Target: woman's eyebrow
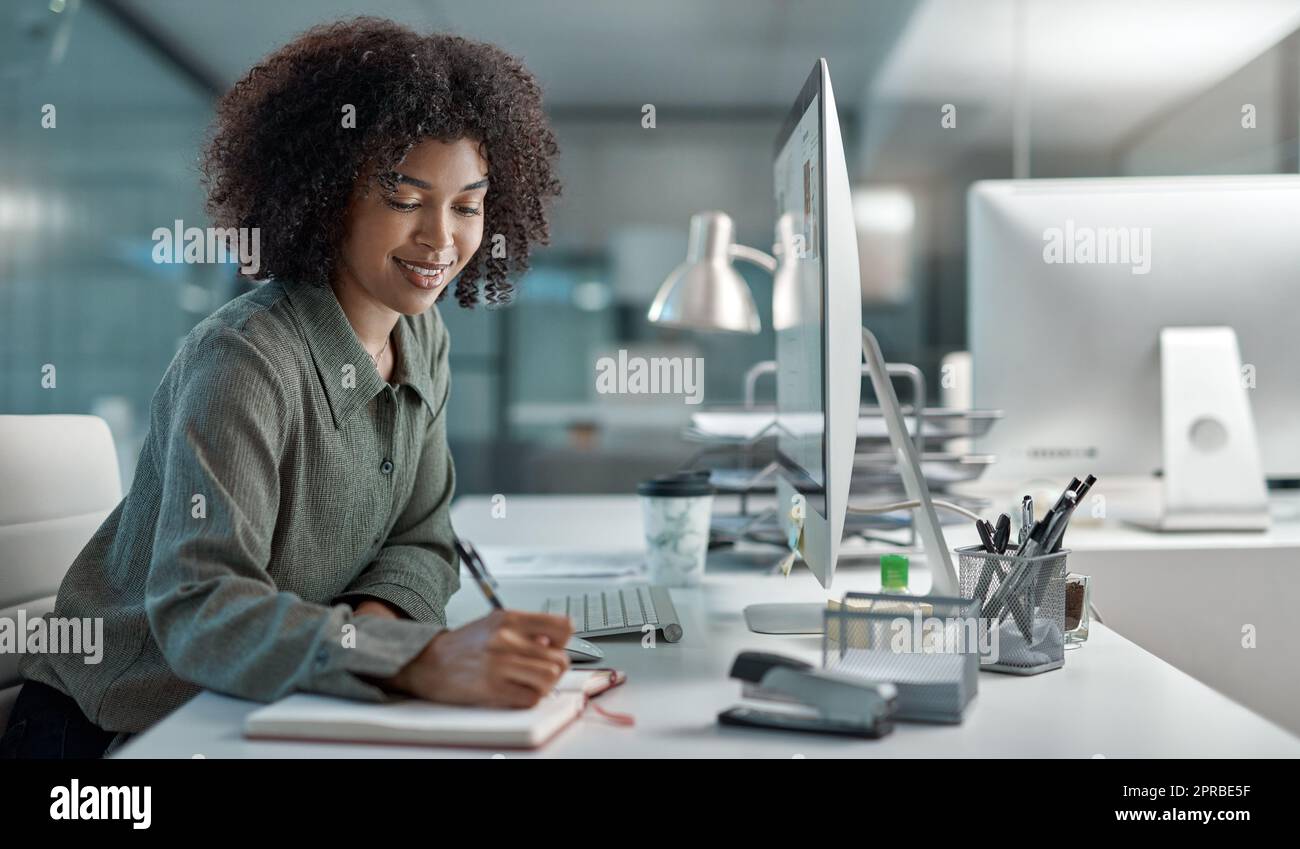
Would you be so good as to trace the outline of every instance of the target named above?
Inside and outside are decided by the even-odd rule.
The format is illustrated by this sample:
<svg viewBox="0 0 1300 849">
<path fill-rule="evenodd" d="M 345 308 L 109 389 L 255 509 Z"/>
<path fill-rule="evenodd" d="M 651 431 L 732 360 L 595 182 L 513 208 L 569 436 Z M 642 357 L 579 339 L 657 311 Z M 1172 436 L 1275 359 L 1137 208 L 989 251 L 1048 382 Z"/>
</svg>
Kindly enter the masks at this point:
<svg viewBox="0 0 1300 849">
<path fill-rule="evenodd" d="M 431 190 L 433 186 L 425 181 L 398 172 L 394 172 L 398 182 L 410 184 L 425 190 Z M 484 178 L 480 180 L 467 185 L 462 188 L 463 192 L 486 187 L 488 184 L 488 179 Z"/>
<path fill-rule="evenodd" d="M 417 178 L 397 172 L 393 172 L 397 182 L 410 184 L 425 190 L 432 190 L 431 184 Z"/>
</svg>

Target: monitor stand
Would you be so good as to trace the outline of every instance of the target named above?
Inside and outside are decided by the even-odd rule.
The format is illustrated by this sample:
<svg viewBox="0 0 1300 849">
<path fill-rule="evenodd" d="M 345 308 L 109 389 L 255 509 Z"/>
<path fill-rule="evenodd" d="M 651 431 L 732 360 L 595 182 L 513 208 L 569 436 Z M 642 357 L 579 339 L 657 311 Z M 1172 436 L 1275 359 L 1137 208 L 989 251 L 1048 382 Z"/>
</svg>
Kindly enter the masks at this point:
<svg viewBox="0 0 1300 849">
<path fill-rule="evenodd" d="M 921 467 L 916 445 L 909 433 L 877 339 L 868 329 L 862 328 L 863 353 L 907 495 L 921 505 L 914 510 L 914 523 L 923 546 L 931 576 L 931 594 L 952 597 L 959 596 L 958 580 Z M 806 603 L 773 603 L 747 606 L 744 611 L 747 625 L 753 632 L 775 634 L 811 634 L 822 633 L 824 604 Z M 793 488 L 778 477 L 778 499 L 783 505 Z M 804 540 L 802 533 L 791 536 L 805 545 L 816 540 Z M 924 399 L 918 399 L 917 408 L 924 408 Z"/>
<path fill-rule="evenodd" d="M 750 605 L 744 608 L 744 617 L 749 630 L 756 633 L 781 635 L 822 634 L 824 629 L 824 612 L 827 608 L 826 603 L 764 603 Z"/>
<path fill-rule="evenodd" d="M 1269 527 L 1267 492 L 1258 442 L 1235 330 L 1229 327 L 1168 327 L 1160 332 L 1164 504 L 1160 518 L 1152 523 L 1137 523 L 1162 531 L 1263 531 Z"/>
<path fill-rule="evenodd" d="M 862 328 L 863 350 L 877 398 L 908 498 L 919 503 L 913 514 L 913 523 L 922 542 L 928 568 L 931 574 L 931 595 L 957 597 L 961 588 L 921 466 L 916 442 L 910 438 L 897 396 L 889 379 L 885 362 L 877 339 L 868 329 Z M 918 410 L 924 408 L 925 400 L 921 398 L 916 405 Z"/>
</svg>

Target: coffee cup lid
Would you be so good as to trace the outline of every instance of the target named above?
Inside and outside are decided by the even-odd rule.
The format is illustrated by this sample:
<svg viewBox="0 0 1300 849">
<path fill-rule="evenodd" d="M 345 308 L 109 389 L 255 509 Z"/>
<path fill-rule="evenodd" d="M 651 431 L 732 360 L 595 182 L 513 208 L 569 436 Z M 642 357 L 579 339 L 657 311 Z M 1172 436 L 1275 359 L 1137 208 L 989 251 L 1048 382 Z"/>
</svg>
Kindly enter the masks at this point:
<svg viewBox="0 0 1300 849">
<path fill-rule="evenodd" d="M 661 475 L 640 482 L 637 487 L 637 493 L 642 496 L 663 497 L 696 497 L 714 494 L 714 487 L 709 483 L 710 471 L 705 469 Z"/>
</svg>

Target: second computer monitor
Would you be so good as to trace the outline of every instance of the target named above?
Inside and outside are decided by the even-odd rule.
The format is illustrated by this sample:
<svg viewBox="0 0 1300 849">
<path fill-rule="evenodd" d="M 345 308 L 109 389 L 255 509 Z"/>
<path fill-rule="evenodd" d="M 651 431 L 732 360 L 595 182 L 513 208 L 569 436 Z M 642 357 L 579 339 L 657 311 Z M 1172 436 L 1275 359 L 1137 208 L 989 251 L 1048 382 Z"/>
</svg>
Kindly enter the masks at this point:
<svg viewBox="0 0 1300 849">
<path fill-rule="evenodd" d="M 1062 481 L 1086 471 L 1104 478 L 1150 475 L 1162 466 L 1160 332 L 1167 327 L 1228 326 L 1236 332 L 1265 475 L 1273 479 L 1300 479 L 1300 441 L 1294 433 L 1300 418 L 1300 344 L 1300 242 L 1295 232 L 1300 216 L 1300 175 L 1128 178 L 979 182 L 969 193 L 970 310 L 969 341 L 973 357 L 975 405 L 1006 410 L 1006 417 L 979 444 L 999 459 L 985 477 L 1017 483 L 1040 479 Z"/>
</svg>

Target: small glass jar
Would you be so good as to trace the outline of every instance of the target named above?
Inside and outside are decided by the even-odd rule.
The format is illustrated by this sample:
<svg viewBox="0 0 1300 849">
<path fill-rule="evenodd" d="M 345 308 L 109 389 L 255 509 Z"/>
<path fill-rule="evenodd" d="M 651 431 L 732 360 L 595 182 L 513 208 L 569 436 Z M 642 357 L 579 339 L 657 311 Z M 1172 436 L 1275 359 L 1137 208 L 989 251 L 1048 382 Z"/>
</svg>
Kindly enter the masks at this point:
<svg viewBox="0 0 1300 849">
<path fill-rule="evenodd" d="M 1078 646 L 1086 641 L 1089 633 L 1090 613 L 1090 576 L 1070 572 L 1065 579 L 1065 633 L 1066 645 Z"/>
</svg>

